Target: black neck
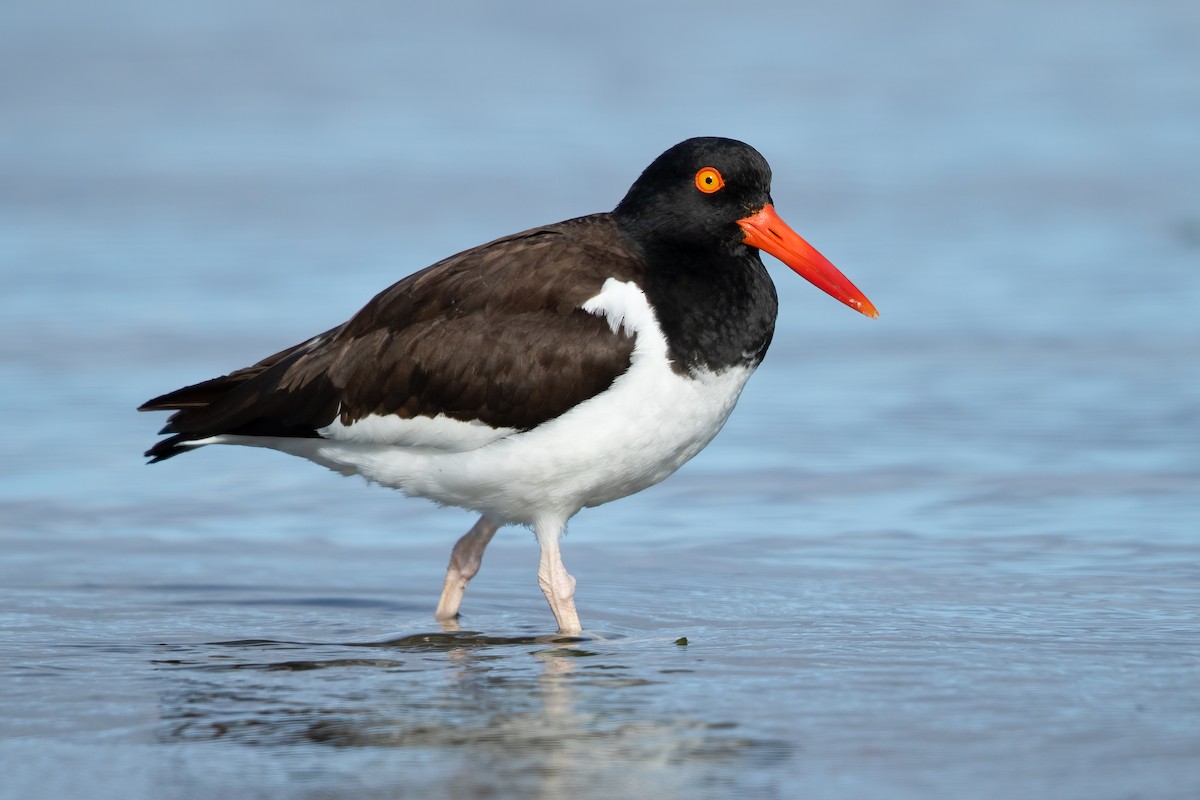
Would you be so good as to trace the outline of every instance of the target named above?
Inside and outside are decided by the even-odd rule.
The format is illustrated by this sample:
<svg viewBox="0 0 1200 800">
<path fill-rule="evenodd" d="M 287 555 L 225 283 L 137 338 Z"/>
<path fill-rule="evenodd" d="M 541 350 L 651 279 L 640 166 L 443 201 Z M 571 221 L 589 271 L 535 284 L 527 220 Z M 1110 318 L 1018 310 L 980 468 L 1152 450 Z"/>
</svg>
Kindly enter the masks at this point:
<svg viewBox="0 0 1200 800">
<path fill-rule="evenodd" d="M 778 306 L 775 288 L 756 250 L 740 245 L 732 252 L 713 252 L 711 248 L 686 248 L 673 243 L 669 248 L 646 247 L 648 264 L 645 291 L 666 337 L 674 369 L 683 375 L 701 370 L 718 371 L 735 366 L 756 367 L 761 361 L 772 339 Z"/>
</svg>

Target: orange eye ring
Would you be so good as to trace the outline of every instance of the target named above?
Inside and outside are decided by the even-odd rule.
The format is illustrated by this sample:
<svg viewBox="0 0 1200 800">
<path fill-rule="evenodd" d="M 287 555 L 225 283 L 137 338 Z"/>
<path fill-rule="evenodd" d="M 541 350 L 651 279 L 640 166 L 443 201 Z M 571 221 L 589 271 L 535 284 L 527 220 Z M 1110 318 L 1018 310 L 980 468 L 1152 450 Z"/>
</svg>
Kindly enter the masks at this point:
<svg viewBox="0 0 1200 800">
<path fill-rule="evenodd" d="M 710 167 L 703 167 L 695 174 L 695 184 L 697 189 L 703 193 L 710 194 L 719 190 L 724 187 L 724 182 L 720 172 L 716 168 Z"/>
</svg>

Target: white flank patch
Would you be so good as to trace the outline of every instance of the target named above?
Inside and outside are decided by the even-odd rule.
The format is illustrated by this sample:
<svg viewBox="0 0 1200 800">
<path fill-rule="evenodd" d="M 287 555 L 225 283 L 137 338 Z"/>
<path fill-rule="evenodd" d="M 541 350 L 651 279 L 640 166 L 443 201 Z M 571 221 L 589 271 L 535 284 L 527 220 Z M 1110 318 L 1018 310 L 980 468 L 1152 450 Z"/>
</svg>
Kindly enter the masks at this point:
<svg viewBox="0 0 1200 800">
<path fill-rule="evenodd" d="M 408 420 L 372 416 L 346 427 L 337 422 L 320 432 L 326 439 L 243 437 L 221 437 L 224 442 L 269 447 L 305 457 L 344 474 L 360 474 L 369 480 L 442 503 L 472 509 L 506 523 L 562 523 L 579 510 L 623 497 L 662 481 L 699 452 L 724 425 L 753 369 L 744 366 L 683 377 L 671 370 L 666 339 L 642 290 L 635 283 L 607 279 L 600 293 L 582 304 L 583 310 L 605 317 L 612 329 L 636 337 L 630 368 L 607 390 L 531 431 L 519 432 L 441 418 Z"/>
<path fill-rule="evenodd" d="M 634 282 L 621 282 L 609 277 L 603 285 L 601 293 L 586 301 L 581 307 L 586 312 L 605 317 L 613 333 L 618 333 L 624 327 L 626 336 L 635 336 L 640 330 L 658 329 L 657 320 L 641 289 Z M 658 339 L 662 339 L 662 353 L 666 353 L 666 343 L 660 332 Z"/>
<path fill-rule="evenodd" d="M 418 417 L 406 419 L 391 415 L 369 415 L 348 425 L 336 418 L 330 425 L 317 431 L 321 436 L 336 441 L 386 445 L 405 448 L 421 448 L 447 452 L 458 452 L 477 449 L 518 431 L 513 428 L 494 428 L 478 421 L 464 422 L 440 414 L 435 417 Z"/>
</svg>

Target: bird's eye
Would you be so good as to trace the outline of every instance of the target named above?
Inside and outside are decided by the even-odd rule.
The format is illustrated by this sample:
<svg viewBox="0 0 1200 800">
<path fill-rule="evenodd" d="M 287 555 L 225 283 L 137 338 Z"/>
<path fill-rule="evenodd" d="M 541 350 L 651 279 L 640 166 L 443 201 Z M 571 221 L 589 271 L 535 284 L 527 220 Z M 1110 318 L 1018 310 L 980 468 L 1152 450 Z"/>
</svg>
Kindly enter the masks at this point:
<svg viewBox="0 0 1200 800">
<path fill-rule="evenodd" d="M 720 190 L 724 185 L 723 179 L 719 171 L 712 167 L 704 167 L 697 172 L 695 176 L 695 186 L 703 193 L 710 194 Z"/>
</svg>

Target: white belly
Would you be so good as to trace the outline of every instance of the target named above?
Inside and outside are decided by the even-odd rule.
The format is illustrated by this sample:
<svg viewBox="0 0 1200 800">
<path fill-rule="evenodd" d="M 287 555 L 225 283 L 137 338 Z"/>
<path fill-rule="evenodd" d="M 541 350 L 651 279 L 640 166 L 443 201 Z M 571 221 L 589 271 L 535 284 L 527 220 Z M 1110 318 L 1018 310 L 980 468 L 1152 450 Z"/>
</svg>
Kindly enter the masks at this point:
<svg viewBox="0 0 1200 800">
<path fill-rule="evenodd" d="M 552 420 L 524 433 L 444 418 L 407 420 L 374 416 L 343 427 L 339 421 L 321 431 L 322 438 L 217 437 L 216 441 L 264 446 L 303 456 L 323 465 L 444 504 L 468 508 L 505 522 L 531 524 L 550 517 L 565 520 L 579 510 L 630 495 L 663 480 L 707 445 L 725 423 L 753 369 L 745 366 L 683 377 L 673 371 L 668 361 L 666 341 L 642 292 L 634 284 L 608 280 L 598 295 L 583 305 L 584 310 L 605 316 L 614 330 L 637 336 L 630 367 L 605 391 Z"/>
</svg>

